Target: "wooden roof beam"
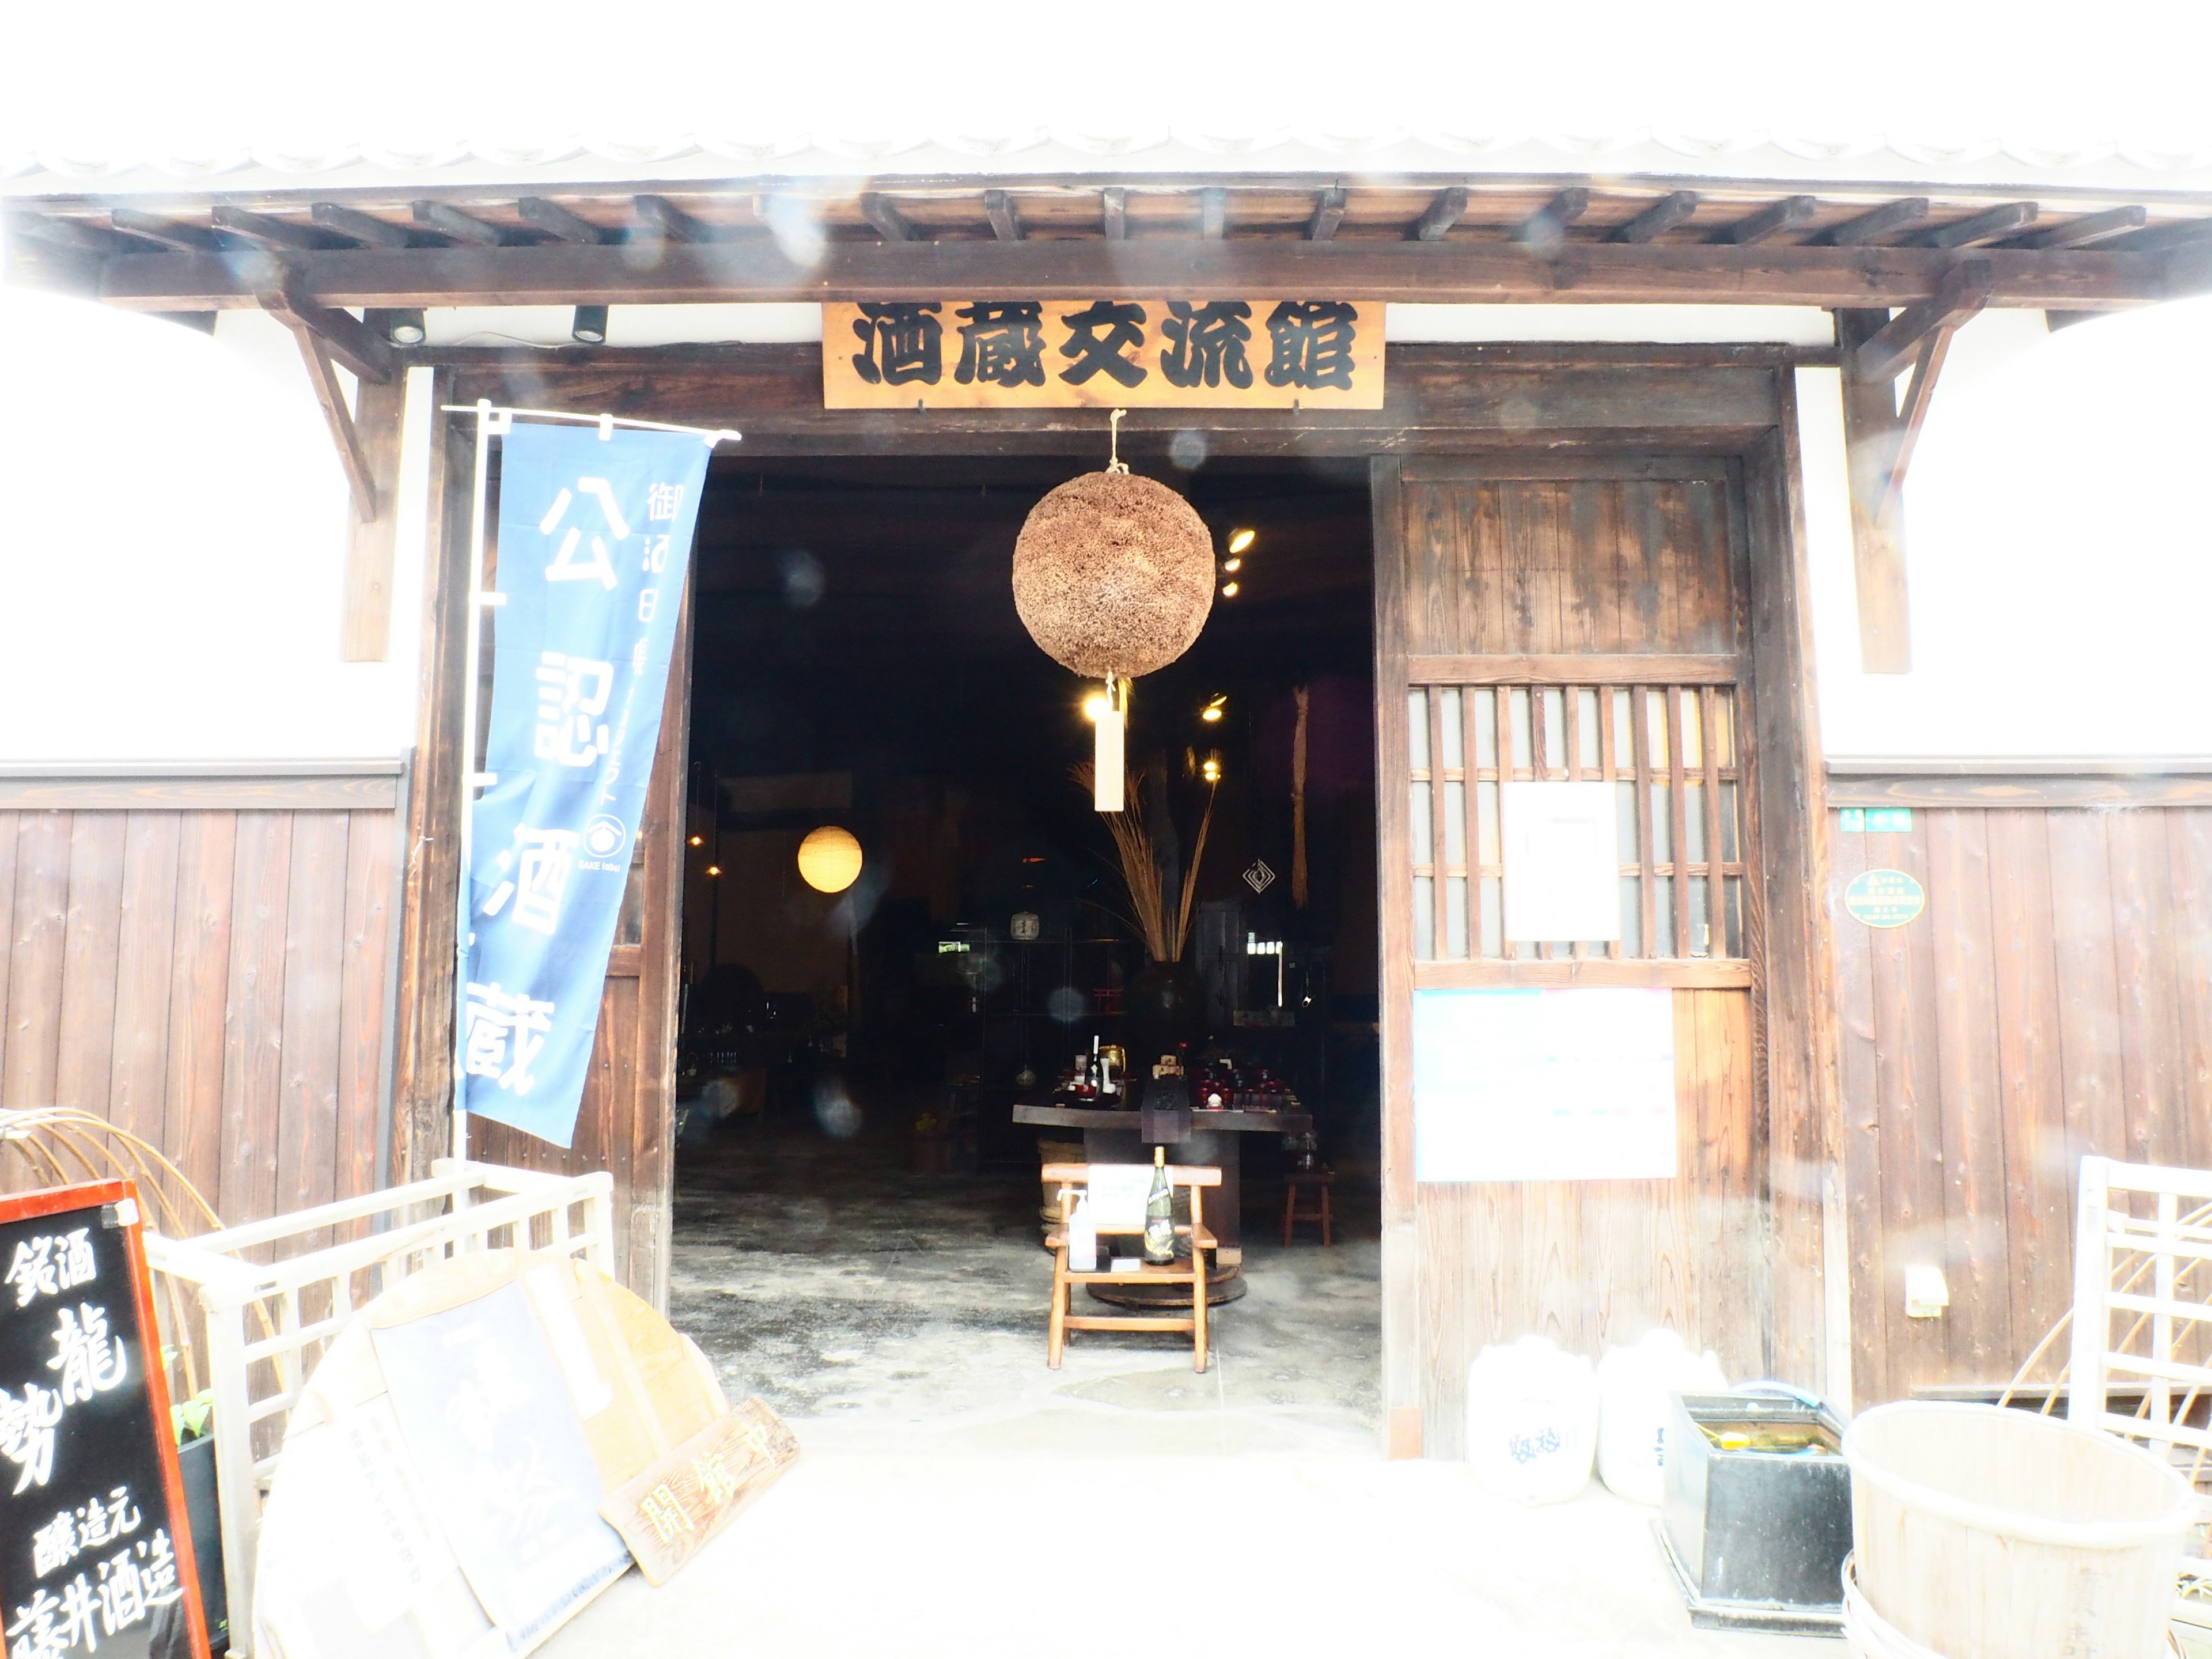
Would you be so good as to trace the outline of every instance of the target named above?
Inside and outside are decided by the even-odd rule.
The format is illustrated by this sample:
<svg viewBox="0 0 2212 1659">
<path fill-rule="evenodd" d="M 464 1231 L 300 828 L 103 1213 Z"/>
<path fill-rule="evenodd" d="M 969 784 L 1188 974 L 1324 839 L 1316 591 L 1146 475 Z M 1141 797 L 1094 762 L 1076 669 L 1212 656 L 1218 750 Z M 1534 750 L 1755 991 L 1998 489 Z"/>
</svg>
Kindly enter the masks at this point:
<svg viewBox="0 0 2212 1659">
<path fill-rule="evenodd" d="M 1717 245 L 1752 246 L 1813 217 L 1819 209 L 1816 197 L 1801 194 L 1783 198 L 1719 229 L 1709 240 Z"/>
<path fill-rule="evenodd" d="M 860 198 L 860 208 L 863 217 L 887 243 L 911 242 L 921 239 L 916 228 L 908 221 L 889 198 L 879 192 L 865 192 Z"/>
<path fill-rule="evenodd" d="M 1409 228 L 1408 235 L 1411 240 L 1428 243 L 1440 242 L 1454 225 L 1465 215 L 1470 194 L 1466 187 L 1455 185 L 1439 191 L 1425 210 Z"/>
<path fill-rule="evenodd" d="M 1127 239 L 1127 191 L 1123 187 L 1109 186 L 1101 191 L 1101 219 L 1103 237 L 1107 240 L 1118 242 Z"/>
<path fill-rule="evenodd" d="M 1015 203 L 1007 190 L 995 188 L 985 191 L 983 198 L 985 211 L 995 240 L 1001 242 L 1018 242 L 1024 238 Z"/>
<path fill-rule="evenodd" d="M 217 228 L 245 239 L 258 246 L 283 252 L 311 252 L 326 251 L 341 245 L 312 225 L 303 226 L 254 211 L 228 205 L 217 205 L 210 210 L 210 219 Z"/>
<path fill-rule="evenodd" d="M 1345 215 L 1347 196 L 1346 189 L 1341 185 L 1329 187 L 1318 192 L 1316 198 L 1314 211 L 1306 226 L 1306 240 L 1316 241 L 1328 241 L 1334 239 Z"/>
<path fill-rule="evenodd" d="M 1883 308 L 1910 305 L 1935 293 L 1957 258 L 1932 249 L 1690 245 L 1627 246 L 1575 240 L 1547 251 L 1498 242 L 1244 238 L 1206 245 L 1178 239 L 951 240 L 900 245 L 832 240 L 811 260 L 796 259 L 769 237 L 665 246 L 658 260 L 640 261 L 634 248 L 562 245 L 342 251 L 296 256 L 306 291 L 323 304 L 351 307 L 876 301 L 952 293 L 971 300 L 1139 291 L 1167 299 L 1229 293 L 1324 295 L 1353 301 L 1449 303 L 1715 303 Z M 2195 252 L 2146 254 L 2100 248 L 2087 252 L 1989 249 L 1975 254 L 1996 279 L 1990 304 L 2063 311 L 2123 308 L 2173 297 L 2199 279 Z M 142 243 L 79 275 L 79 285 L 126 309 L 194 311 L 254 304 L 253 279 L 233 267 L 237 256 L 173 253 Z"/>
<path fill-rule="evenodd" d="M 497 247 L 518 245 L 518 239 L 506 228 L 475 217 L 442 202 L 424 199 L 411 204 L 415 221 L 462 242 L 485 247 Z"/>
<path fill-rule="evenodd" d="M 415 246 L 408 229 L 336 203 L 319 202 L 311 205 L 310 216 L 314 225 L 359 246 L 386 249 L 405 249 Z"/>
<path fill-rule="evenodd" d="M 118 207 L 110 213 L 111 222 L 116 230 L 147 239 L 174 251 L 187 252 L 222 252 L 227 245 L 211 230 L 126 207 Z"/>
<path fill-rule="evenodd" d="M 1509 240 L 1542 250 L 1555 246 L 1564 240 L 1565 228 L 1586 213 L 1591 195 L 1584 187 L 1570 187 L 1559 192 L 1547 205 L 1516 226 L 1510 234 Z"/>
<path fill-rule="evenodd" d="M 1944 249 L 1954 249 L 1996 240 L 2035 222 L 2039 210 L 2035 203 L 2005 204 L 1964 220 L 1920 233 L 1910 239 L 1913 246 Z"/>
<path fill-rule="evenodd" d="M 1695 191 L 1678 191 L 1663 197 L 1628 222 L 1614 228 L 1608 239 L 1614 243 L 1645 244 L 1692 216 L 1700 199 Z"/>
<path fill-rule="evenodd" d="M 516 204 L 518 215 L 526 223 L 562 241 L 582 246 L 596 246 L 611 240 L 604 229 L 557 204 L 542 198 L 527 197 L 520 198 Z"/>
<path fill-rule="evenodd" d="M 2015 239 L 2012 245 L 2032 249 L 2054 249 L 2087 246 L 2142 228 L 2148 219 L 2147 209 L 2133 204 L 2089 215 Z"/>
<path fill-rule="evenodd" d="M 1870 246 L 1897 229 L 1927 217 L 1930 206 L 1929 199 L 1923 197 L 1895 199 L 1832 227 L 1810 239 L 1813 244 L 1836 247 Z"/>
<path fill-rule="evenodd" d="M 1850 353 L 1847 366 L 1855 379 L 1869 383 L 1892 380 L 1916 356 L 1923 341 L 1936 331 L 1954 329 L 1989 304 L 1994 288 L 1993 271 L 1987 259 L 1970 259 L 1959 264 L 1945 276 L 1934 295 L 1899 313 Z"/>
</svg>

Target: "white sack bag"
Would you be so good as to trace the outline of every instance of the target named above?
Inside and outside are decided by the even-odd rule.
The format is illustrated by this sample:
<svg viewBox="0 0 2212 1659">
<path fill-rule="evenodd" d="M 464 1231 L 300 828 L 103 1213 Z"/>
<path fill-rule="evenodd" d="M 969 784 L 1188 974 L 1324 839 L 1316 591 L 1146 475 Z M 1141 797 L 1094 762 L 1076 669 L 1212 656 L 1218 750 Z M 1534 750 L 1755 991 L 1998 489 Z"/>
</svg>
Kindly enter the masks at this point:
<svg viewBox="0 0 2212 1659">
<path fill-rule="evenodd" d="M 1510 1344 L 1486 1346 L 1469 1368 L 1467 1412 L 1467 1455 L 1476 1480 L 1486 1491 L 1527 1504 L 1558 1502 L 1573 1497 L 1589 1483 L 1592 1468 L 1598 1422 L 1598 1388 L 1589 1359 L 1565 1352 L 1547 1337 L 1528 1334 Z"/>
<path fill-rule="evenodd" d="M 1597 1470 L 1608 1488 L 1625 1498 L 1656 1507 L 1662 1502 L 1665 1439 L 1672 1417 L 1673 1395 L 1722 1392 L 1728 1385 L 1717 1355 L 1710 1349 L 1700 1354 L 1688 1348 L 1678 1332 L 1655 1328 L 1632 1346 L 1609 1347 L 1596 1368 L 1600 1408 L 1596 1455 Z"/>
</svg>

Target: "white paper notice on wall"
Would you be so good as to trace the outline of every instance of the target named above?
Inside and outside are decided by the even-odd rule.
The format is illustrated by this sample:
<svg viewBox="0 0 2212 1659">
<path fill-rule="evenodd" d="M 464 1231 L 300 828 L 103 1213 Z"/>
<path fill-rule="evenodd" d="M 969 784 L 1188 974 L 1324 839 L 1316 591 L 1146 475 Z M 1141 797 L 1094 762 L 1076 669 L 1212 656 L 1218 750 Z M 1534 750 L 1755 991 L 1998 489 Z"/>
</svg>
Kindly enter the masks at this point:
<svg viewBox="0 0 2212 1659">
<path fill-rule="evenodd" d="M 1424 1182 L 1670 1178 L 1677 1173 L 1673 991 L 1662 988 L 1518 989 L 1419 989 L 1413 994 L 1413 1045 L 1416 1177 Z"/>
<path fill-rule="evenodd" d="M 1504 937 L 1514 941 L 1610 940 L 1620 939 L 1621 876 L 1616 836 L 1616 784 L 1602 781 L 1505 782 L 1501 789 Z"/>
</svg>

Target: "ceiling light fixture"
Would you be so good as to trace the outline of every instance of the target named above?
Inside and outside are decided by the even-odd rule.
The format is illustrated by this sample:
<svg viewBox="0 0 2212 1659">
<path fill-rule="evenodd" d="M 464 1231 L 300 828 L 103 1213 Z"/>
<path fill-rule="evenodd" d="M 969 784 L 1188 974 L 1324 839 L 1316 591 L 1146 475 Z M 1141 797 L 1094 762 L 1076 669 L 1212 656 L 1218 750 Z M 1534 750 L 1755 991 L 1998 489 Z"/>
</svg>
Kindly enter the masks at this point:
<svg viewBox="0 0 2212 1659">
<path fill-rule="evenodd" d="M 571 338 L 581 344 L 603 345 L 606 340 L 609 308 L 604 305 L 578 305 L 574 309 L 571 331 Z"/>
<path fill-rule="evenodd" d="M 1256 532 L 1249 528 L 1241 528 L 1232 532 L 1227 544 L 1227 551 L 1232 555 L 1241 555 L 1250 548 L 1256 538 Z"/>
<path fill-rule="evenodd" d="M 1227 694 L 1218 694 L 1212 698 L 1200 710 L 1200 720 L 1209 722 L 1217 722 L 1223 718 Z"/>
<path fill-rule="evenodd" d="M 1226 573 L 1235 573 L 1240 569 L 1243 562 L 1241 558 L 1232 557 L 1223 561 L 1222 569 Z"/>
<path fill-rule="evenodd" d="M 386 339 L 393 345 L 404 347 L 421 345 L 427 337 L 422 308 L 395 308 L 386 313 L 385 318 Z"/>
<path fill-rule="evenodd" d="M 1233 599 L 1239 592 L 1239 584 L 1232 580 L 1223 586 L 1221 592 L 1222 597 Z"/>
</svg>

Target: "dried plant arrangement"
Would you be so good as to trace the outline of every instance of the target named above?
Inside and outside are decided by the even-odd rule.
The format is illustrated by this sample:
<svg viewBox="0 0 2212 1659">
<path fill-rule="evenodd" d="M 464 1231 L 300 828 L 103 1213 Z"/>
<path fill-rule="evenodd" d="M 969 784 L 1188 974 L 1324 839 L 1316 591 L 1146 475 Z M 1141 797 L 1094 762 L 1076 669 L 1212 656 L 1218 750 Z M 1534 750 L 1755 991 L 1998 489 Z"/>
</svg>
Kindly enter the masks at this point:
<svg viewBox="0 0 2212 1659">
<path fill-rule="evenodd" d="M 1164 963 L 1179 962 L 1188 944 L 1198 880 L 1215 803 L 1216 787 L 1210 786 L 1172 916 L 1169 912 L 1163 874 L 1150 831 L 1141 811 L 1129 811 L 1101 814 L 1115 842 L 1130 908 L 1125 918 L 1136 928 L 1152 960 Z M 1094 790 L 1094 768 L 1087 762 L 1070 769 L 1073 779 L 1087 794 Z M 1142 769 L 1127 774 L 1123 799 L 1133 802 L 1141 799 Z"/>
</svg>

